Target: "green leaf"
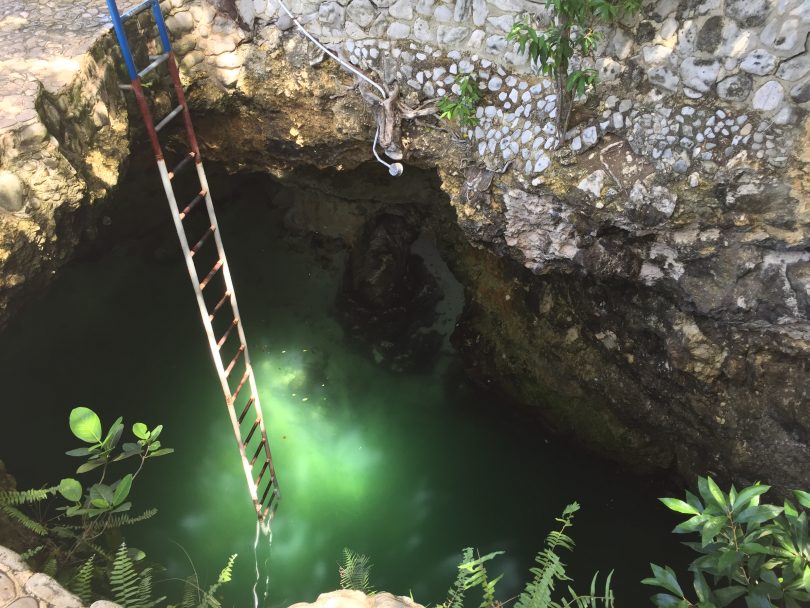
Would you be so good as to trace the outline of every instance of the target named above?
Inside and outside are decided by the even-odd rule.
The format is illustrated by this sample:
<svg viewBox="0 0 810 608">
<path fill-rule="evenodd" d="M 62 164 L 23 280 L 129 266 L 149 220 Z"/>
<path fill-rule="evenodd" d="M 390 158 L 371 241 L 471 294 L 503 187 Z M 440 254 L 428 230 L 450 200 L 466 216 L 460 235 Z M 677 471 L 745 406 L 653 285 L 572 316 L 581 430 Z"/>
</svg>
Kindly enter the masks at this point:
<svg viewBox="0 0 810 608">
<path fill-rule="evenodd" d="M 720 506 L 723 510 L 728 510 L 728 503 L 725 495 L 715 482 L 711 477 L 707 477 L 707 483 L 708 489 L 712 497 L 719 507 Z"/>
<path fill-rule="evenodd" d="M 713 598 L 718 608 L 723 608 L 736 599 L 746 594 L 747 588 L 743 586 L 736 585 L 718 589 L 713 592 Z"/>
<path fill-rule="evenodd" d="M 668 594 L 655 594 L 651 599 L 654 605 L 658 608 L 666 608 L 675 607 L 679 608 L 682 606 L 689 606 L 682 599 Z"/>
<path fill-rule="evenodd" d="M 157 439 L 161 433 L 163 429 L 163 425 L 158 425 L 149 433 L 149 437 L 150 441 L 153 441 Z"/>
<path fill-rule="evenodd" d="M 81 483 L 73 478 L 66 478 L 61 480 L 58 490 L 61 495 L 67 500 L 73 502 L 79 502 L 81 499 L 83 491 Z"/>
<path fill-rule="evenodd" d="M 741 512 L 736 518 L 736 522 L 743 524 L 760 524 L 773 519 L 783 512 L 783 507 L 777 507 L 773 505 L 758 505 L 749 507 Z"/>
<path fill-rule="evenodd" d="M 133 478 L 133 474 L 126 474 L 117 484 L 115 488 L 112 503 L 114 506 L 118 506 L 126 499 L 130 492 Z"/>
<path fill-rule="evenodd" d="M 650 565 L 654 575 L 654 579 L 644 579 L 643 583 L 648 584 L 656 584 L 673 593 L 680 597 L 684 596 L 682 589 L 678 583 L 674 573 L 670 567 L 666 566 L 663 568 L 652 563 Z M 646 581 L 650 581 L 652 580 L 657 581 L 651 583 Z"/>
<path fill-rule="evenodd" d="M 148 427 L 144 423 L 140 422 L 133 423 L 132 430 L 133 434 L 138 438 L 144 440 L 148 439 L 149 437 Z"/>
<path fill-rule="evenodd" d="M 152 458 L 174 453 L 174 449 L 170 448 L 164 448 L 153 452 L 149 453 L 149 458 Z"/>
<path fill-rule="evenodd" d="M 738 494 L 732 505 L 732 512 L 736 513 L 745 508 L 752 499 L 763 494 L 769 490 L 771 486 L 756 484 L 758 485 L 751 486 L 744 489 Z"/>
<path fill-rule="evenodd" d="M 659 498 L 660 501 L 671 510 L 679 513 L 695 515 L 699 515 L 700 511 L 693 506 L 681 500 L 673 498 Z"/>
<path fill-rule="evenodd" d="M 83 447 L 67 451 L 66 454 L 67 455 L 75 457 L 83 457 L 89 455 L 91 452 L 90 448 Z"/>
<path fill-rule="evenodd" d="M 111 450 L 115 448 L 122 434 L 124 427 L 123 420 L 120 416 L 113 424 L 108 432 L 106 437 L 103 442 L 107 450 Z"/>
<path fill-rule="evenodd" d="M 799 503 L 805 508 L 810 509 L 810 493 L 798 490 L 794 490 L 794 494 Z"/>
<path fill-rule="evenodd" d="M 99 417 L 91 409 L 84 407 L 77 407 L 72 410 L 69 417 L 69 425 L 72 432 L 77 438 L 87 443 L 96 444 L 102 442 L 102 429 Z"/>
<path fill-rule="evenodd" d="M 109 507 L 110 505 L 105 499 L 101 498 L 95 498 L 91 500 L 91 505 L 100 509 L 105 509 Z"/>
<path fill-rule="evenodd" d="M 701 542 L 704 547 L 712 542 L 717 535 L 723 530 L 727 523 L 727 519 L 722 516 L 716 516 L 708 519 L 701 531 Z"/>
<path fill-rule="evenodd" d="M 97 468 L 104 465 L 106 463 L 102 460 L 92 460 L 80 465 L 77 469 L 77 474 L 88 472 Z"/>
<path fill-rule="evenodd" d="M 694 572 L 694 587 L 700 602 L 707 602 L 711 596 L 711 590 L 704 575 L 701 571 L 698 570 Z"/>
</svg>

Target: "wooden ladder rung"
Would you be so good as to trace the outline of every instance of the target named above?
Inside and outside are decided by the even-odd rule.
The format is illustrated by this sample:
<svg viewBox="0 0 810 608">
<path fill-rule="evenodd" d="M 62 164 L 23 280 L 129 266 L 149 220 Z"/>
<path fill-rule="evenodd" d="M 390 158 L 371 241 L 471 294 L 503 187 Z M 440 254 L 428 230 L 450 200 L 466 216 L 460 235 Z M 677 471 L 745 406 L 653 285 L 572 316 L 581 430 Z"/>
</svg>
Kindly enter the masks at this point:
<svg viewBox="0 0 810 608">
<path fill-rule="evenodd" d="M 203 280 L 198 287 L 202 290 L 208 285 L 210 281 L 222 267 L 224 263 L 224 259 L 219 259 L 212 269 Z"/>
<path fill-rule="evenodd" d="M 250 369 L 246 369 L 244 374 L 239 384 L 234 392 L 231 397 L 231 402 L 234 403 L 238 397 L 242 389 L 245 385 L 250 375 Z M 240 421 L 241 424 L 241 418 Z"/>
<path fill-rule="evenodd" d="M 255 400 L 255 396 L 251 396 L 246 405 L 244 409 L 239 417 L 239 424 L 241 425 L 246 415 L 250 408 L 253 404 Z"/>
<path fill-rule="evenodd" d="M 225 370 L 225 376 L 228 377 L 230 373 L 245 350 L 245 345 L 240 343 L 240 346 L 233 358 Z"/>
<path fill-rule="evenodd" d="M 261 421 L 257 418 L 250 430 L 246 438 L 243 442 L 243 447 L 247 448 L 249 442 L 255 432 L 255 431 L 259 426 L 260 422 Z"/>
<path fill-rule="evenodd" d="M 193 152 L 189 152 L 174 168 L 171 172 L 167 173 L 170 180 L 174 179 L 182 170 L 186 168 L 191 161 L 195 158 L 196 154 Z"/>
<path fill-rule="evenodd" d="M 238 319 L 234 319 L 228 328 L 218 342 L 217 345 L 220 350 L 224 344 L 227 340 L 233 329 L 238 325 L 239 321 Z M 235 399 L 236 394 L 232 397 Z"/>
<path fill-rule="evenodd" d="M 217 303 L 212 311 L 209 315 L 209 322 L 214 320 L 216 314 L 229 298 L 231 294 L 227 289 L 222 297 Z"/>
<path fill-rule="evenodd" d="M 216 228 L 212 223 L 208 228 L 201 238 L 197 242 L 190 250 L 190 256 L 193 257 L 210 237 L 210 236 L 214 234 Z"/>
<path fill-rule="evenodd" d="M 250 466 L 252 467 L 255 463 L 260 453 L 264 448 L 264 442 L 260 442 L 253 457 L 250 462 Z"/>
<path fill-rule="evenodd" d="M 255 485 L 258 487 L 261 481 L 264 474 L 268 469 L 269 467 L 270 461 L 266 459 L 260 471 L 260 472 L 255 481 Z M 272 484 L 272 479 L 271 482 Z"/>
<path fill-rule="evenodd" d="M 179 215 L 181 221 L 185 219 L 192 210 L 203 200 L 207 193 L 204 189 L 182 210 Z"/>
<path fill-rule="evenodd" d="M 267 485 L 264 492 L 261 497 L 260 504 L 264 505 L 266 497 L 269 492 L 271 488 L 274 488 L 275 484 L 273 479 L 271 479 L 269 483 Z"/>
</svg>

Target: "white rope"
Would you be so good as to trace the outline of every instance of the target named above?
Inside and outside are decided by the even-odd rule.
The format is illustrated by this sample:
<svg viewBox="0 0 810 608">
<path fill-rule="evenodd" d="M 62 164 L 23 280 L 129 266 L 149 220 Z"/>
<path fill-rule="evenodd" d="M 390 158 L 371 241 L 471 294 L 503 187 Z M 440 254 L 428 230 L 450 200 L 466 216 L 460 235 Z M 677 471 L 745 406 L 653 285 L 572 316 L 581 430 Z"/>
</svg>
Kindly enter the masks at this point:
<svg viewBox="0 0 810 608">
<path fill-rule="evenodd" d="M 277 2 L 291 20 L 300 31 L 322 51 L 336 61 L 345 69 L 373 86 L 381 95 L 383 100 L 387 98 L 387 94 L 383 87 L 372 80 L 360 71 L 355 68 L 350 64 L 341 59 L 337 54 L 332 52 L 311 34 L 310 34 L 291 12 L 283 0 L 277 0 Z M 377 161 L 387 167 L 391 176 L 397 176 L 402 174 L 404 170 L 403 166 L 399 163 L 389 164 L 378 155 L 376 148 L 379 137 L 379 126 L 377 126 L 373 143 L 372 148 L 373 153 Z"/>
</svg>

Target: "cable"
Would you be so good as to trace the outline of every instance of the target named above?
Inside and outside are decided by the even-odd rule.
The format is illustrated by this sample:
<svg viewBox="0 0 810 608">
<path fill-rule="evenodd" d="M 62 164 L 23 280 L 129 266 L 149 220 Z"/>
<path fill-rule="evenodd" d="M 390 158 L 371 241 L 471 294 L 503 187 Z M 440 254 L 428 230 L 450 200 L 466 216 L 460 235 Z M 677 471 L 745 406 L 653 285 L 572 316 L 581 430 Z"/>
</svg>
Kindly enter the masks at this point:
<svg viewBox="0 0 810 608">
<path fill-rule="evenodd" d="M 382 100 L 387 97 L 386 91 L 378 84 L 351 65 L 342 60 L 339 56 L 331 51 L 304 28 L 288 8 L 283 0 L 276 0 L 280 6 L 300 31 L 322 51 L 339 63 L 342 67 L 371 85 L 382 95 Z M 404 168 L 402 164 L 398 162 L 391 164 L 382 159 L 378 154 L 376 149 L 379 137 L 379 126 L 377 126 L 375 133 L 374 142 L 372 146 L 372 151 L 377 161 L 387 167 L 390 175 L 395 176 L 400 176 L 404 172 Z"/>
</svg>

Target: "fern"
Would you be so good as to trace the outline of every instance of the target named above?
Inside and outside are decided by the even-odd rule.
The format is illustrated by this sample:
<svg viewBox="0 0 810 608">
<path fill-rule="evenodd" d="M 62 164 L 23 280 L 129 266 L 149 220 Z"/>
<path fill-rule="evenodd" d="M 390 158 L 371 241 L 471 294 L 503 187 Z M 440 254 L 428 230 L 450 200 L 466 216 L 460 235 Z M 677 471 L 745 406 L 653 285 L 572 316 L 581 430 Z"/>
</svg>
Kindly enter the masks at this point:
<svg viewBox="0 0 810 608">
<path fill-rule="evenodd" d="M 21 559 L 26 562 L 41 552 L 45 547 L 44 545 L 39 545 L 32 548 L 20 554 Z"/>
<path fill-rule="evenodd" d="M 357 553 L 348 548 L 344 548 L 343 553 L 343 564 L 339 567 L 340 583 L 342 589 L 349 589 L 358 590 L 368 594 L 373 593 L 373 588 L 370 583 L 370 571 L 372 566 L 368 557 L 362 554 Z"/>
<path fill-rule="evenodd" d="M 52 555 L 47 560 L 44 565 L 42 569 L 43 573 L 53 578 L 56 578 L 58 567 L 56 557 Z"/>
<path fill-rule="evenodd" d="M 465 548 L 462 553 L 462 560 L 458 567 L 458 574 L 453 586 L 449 591 L 447 600 L 439 606 L 446 608 L 463 608 L 465 592 L 477 586 L 482 588 L 483 600 L 479 608 L 488 608 L 498 605 L 494 595 L 496 586 L 502 577 L 502 575 L 492 580 L 488 579 L 485 563 L 504 552 L 501 551 L 490 553 L 482 557 L 475 558 L 473 548 Z"/>
<path fill-rule="evenodd" d="M 199 608 L 220 608 L 221 604 L 216 598 L 215 594 L 222 585 L 229 583 L 232 579 L 232 575 L 233 567 L 237 554 L 233 554 L 229 558 L 225 566 L 220 573 L 216 583 L 212 584 L 203 595 Z"/>
<path fill-rule="evenodd" d="M 41 489 L 31 489 L 23 491 L 13 490 L 8 490 L 0 491 L 0 506 L 11 506 L 34 503 L 43 501 L 49 496 L 57 491 L 57 486 Z"/>
<path fill-rule="evenodd" d="M 561 549 L 573 551 L 575 545 L 573 539 L 565 533 L 566 529 L 572 526 L 574 514 L 580 509 L 578 503 L 574 502 L 566 507 L 557 521 L 561 523 L 561 529 L 549 532 L 545 546 L 537 555 L 535 559 L 537 566 L 529 569 L 533 576 L 518 598 L 515 608 L 595 608 L 601 604 L 607 608 L 613 608 L 615 599 L 610 588 L 612 572 L 607 576 L 604 595 L 600 596 L 596 595 L 597 572 L 592 580 L 590 594 L 586 596 L 580 596 L 569 586 L 570 599 L 563 599 L 561 603 L 554 600 L 552 596 L 557 582 L 567 582 L 572 580 L 566 573 L 565 565 L 557 553 Z"/>
<path fill-rule="evenodd" d="M 150 519 L 157 514 L 158 510 L 153 508 L 147 510 L 139 516 L 131 516 L 127 514 L 120 514 L 109 517 L 106 523 L 107 528 L 118 528 L 142 522 Z"/>
<path fill-rule="evenodd" d="M 114 600 L 124 608 L 153 608 L 166 598 L 152 599 L 151 578 L 151 569 L 147 568 L 140 574 L 136 571 L 132 560 L 129 556 L 126 543 L 122 542 L 116 554 L 110 576 L 110 587 L 113 593 Z"/>
<path fill-rule="evenodd" d="M 74 578 L 70 582 L 68 586 L 69 590 L 80 598 L 84 604 L 90 604 L 92 597 L 92 582 L 94 571 L 94 561 L 95 555 L 93 555 L 82 564 Z"/>
<path fill-rule="evenodd" d="M 48 530 L 43 525 L 29 517 L 21 511 L 14 507 L 6 504 L 0 504 L 0 511 L 16 521 L 32 532 L 40 536 L 45 536 L 48 534 Z"/>
<path fill-rule="evenodd" d="M 200 600 L 198 580 L 196 576 L 190 576 L 185 579 L 183 594 L 179 608 L 197 608 Z"/>
</svg>

